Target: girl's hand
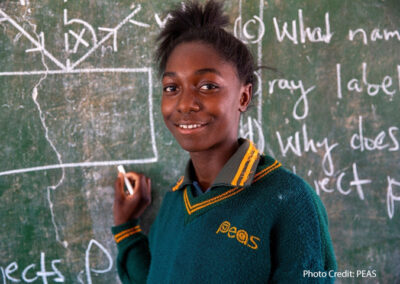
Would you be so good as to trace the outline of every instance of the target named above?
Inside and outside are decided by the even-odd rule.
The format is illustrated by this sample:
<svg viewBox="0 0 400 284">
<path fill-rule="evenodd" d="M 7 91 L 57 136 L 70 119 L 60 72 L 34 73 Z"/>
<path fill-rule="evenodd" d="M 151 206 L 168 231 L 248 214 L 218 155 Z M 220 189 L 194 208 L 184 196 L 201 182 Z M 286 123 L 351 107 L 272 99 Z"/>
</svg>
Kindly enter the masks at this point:
<svg viewBox="0 0 400 284">
<path fill-rule="evenodd" d="M 151 180 L 145 176 L 141 174 L 134 172 L 129 172 L 125 175 L 131 183 L 134 193 L 133 195 L 126 194 L 124 188 L 124 175 L 121 173 L 119 173 L 114 186 L 115 191 L 113 211 L 114 215 L 114 223 L 116 226 L 125 223 L 133 218 L 137 219 L 141 216 L 143 212 L 151 202 Z"/>
</svg>

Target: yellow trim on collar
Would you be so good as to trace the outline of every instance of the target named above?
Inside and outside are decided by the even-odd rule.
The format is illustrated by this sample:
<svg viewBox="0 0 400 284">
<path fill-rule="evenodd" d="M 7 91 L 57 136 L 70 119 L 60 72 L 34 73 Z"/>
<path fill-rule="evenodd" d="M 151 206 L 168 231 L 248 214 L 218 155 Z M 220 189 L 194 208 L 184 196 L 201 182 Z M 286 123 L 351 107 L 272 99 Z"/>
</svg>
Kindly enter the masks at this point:
<svg viewBox="0 0 400 284">
<path fill-rule="evenodd" d="M 263 170 L 259 172 L 254 176 L 253 183 L 259 180 L 266 175 L 276 169 L 280 167 L 281 165 L 281 163 L 276 160 L 275 161 L 274 163 Z"/>
<path fill-rule="evenodd" d="M 247 166 L 247 168 L 242 179 L 240 183 L 240 187 L 241 185 L 242 187 L 247 180 L 251 172 L 252 167 L 253 169 L 253 164 L 254 164 L 258 157 L 258 151 L 255 147 L 254 150 L 254 151 L 251 157 Z"/>
<path fill-rule="evenodd" d="M 187 211 L 189 215 L 203 208 L 215 203 L 223 200 L 237 194 L 245 189 L 245 187 L 237 187 L 227 191 L 222 194 L 208 200 L 206 200 L 197 204 L 193 205 L 191 205 L 188 197 L 187 188 L 185 188 L 184 195 L 184 201 Z"/>
<path fill-rule="evenodd" d="M 188 191 L 188 188 L 186 187 L 183 194 L 184 203 L 187 211 L 189 215 L 190 215 L 195 212 L 208 206 L 218 202 L 226 199 L 239 193 L 245 189 L 247 188 L 245 187 L 236 187 L 229 190 L 217 196 L 194 205 L 190 204 L 190 203 L 187 191 Z M 253 183 L 259 180 L 266 175 L 276 169 L 280 167 L 282 165 L 276 159 L 275 162 L 271 165 L 256 174 Z"/>
<path fill-rule="evenodd" d="M 184 176 L 181 176 L 177 183 L 172 189 L 172 191 L 174 191 L 178 190 L 178 189 L 182 183 L 184 179 Z"/>
<path fill-rule="evenodd" d="M 252 142 L 251 143 L 250 141 L 249 146 L 244 157 L 241 162 L 239 167 L 231 183 L 232 186 L 236 186 L 239 185 L 239 179 L 242 175 L 245 167 L 247 163 L 246 173 L 249 165 L 248 163 L 250 158 L 251 159 L 252 159 L 254 154 L 257 154 L 258 151 L 257 150 Z M 242 182 L 245 177 L 243 175 Z"/>
</svg>

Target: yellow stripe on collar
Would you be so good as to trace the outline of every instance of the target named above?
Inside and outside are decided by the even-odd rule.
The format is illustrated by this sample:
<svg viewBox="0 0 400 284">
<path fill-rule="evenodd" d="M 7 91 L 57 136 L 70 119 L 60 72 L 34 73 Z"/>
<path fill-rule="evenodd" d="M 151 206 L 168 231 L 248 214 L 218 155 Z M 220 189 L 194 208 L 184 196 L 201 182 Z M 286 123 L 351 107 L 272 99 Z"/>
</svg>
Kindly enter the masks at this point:
<svg viewBox="0 0 400 284">
<path fill-rule="evenodd" d="M 245 189 L 245 187 L 236 187 L 225 192 L 208 200 L 192 205 L 189 200 L 187 190 L 189 189 L 185 187 L 184 196 L 183 195 L 185 206 L 189 215 L 203 208 L 228 198 L 232 196 L 237 194 Z"/>
<path fill-rule="evenodd" d="M 184 180 L 184 176 L 181 176 L 177 183 L 172 189 L 172 191 L 174 191 L 178 190 L 180 186 Z"/>
<path fill-rule="evenodd" d="M 228 190 L 223 193 L 213 197 L 209 199 L 195 204 L 191 204 L 189 199 L 188 192 L 189 188 L 187 187 L 184 189 L 183 196 L 184 203 L 187 211 L 189 215 L 190 215 L 197 211 L 216 203 L 222 201 L 235 195 L 241 192 L 247 188 L 242 186 L 243 187 L 236 187 Z M 276 159 L 275 162 L 269 166 L 259 172 L 255 174 L 254 178 L 253 183 L 259 180 L 281 166 L 281 162 L 280 164 Z M 241 182 L 245 183 L 244 177 Z M 252 161 L 253 156 L 249 159 Z M 247 169 L 251 169 L 250 165 Z"/>
<path fill-rule="evenodd" d="M 275 161 L 272 165 L 271 165 L 256 174 L 253 180 L 253 183 L 259 180 L 269 173 L 278 168 L 281 167 L 281 163 L 276 160 Z"/>
<path fill-rule="evenodd" d="M 258 151 L 255 147 L 254 150 L 250 159 L 247 165 L 247 167 L 243 177 L 239 185 L 242 186 L 244 185 L 250 175 L 252 169 L 254 164 L 258 157 L 259 152 Z"/>
<path fill-rule="evenodd" d="M 253 143 L 251 142 L 250 141 L 249 146 L 244 157 L 241 162 L 239 167 L 231 183 L 232 186 L 237 186 L 239 181 L 239 179 L 242 175 L 245 167 L 246 165 L 253 156 L 252 154 L 257 151 Z M 242 180 L 243 182 L 243 179 Z"/>
</svg>

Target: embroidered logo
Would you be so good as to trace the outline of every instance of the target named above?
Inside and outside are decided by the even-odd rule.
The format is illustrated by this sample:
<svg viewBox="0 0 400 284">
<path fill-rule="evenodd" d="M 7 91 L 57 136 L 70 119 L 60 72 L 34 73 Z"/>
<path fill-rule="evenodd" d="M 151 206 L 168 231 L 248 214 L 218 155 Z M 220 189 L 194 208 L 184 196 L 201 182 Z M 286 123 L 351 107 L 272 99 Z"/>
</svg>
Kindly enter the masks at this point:
<svg viewBox="0 0 400 284">
<path fill-rule="evenodd" d="M 226 234 L 228 238 L 234 239 L 235 238 L 240 243 L 252 249 L 257 250 L 258 248 L 258 243 L 261 239 L 257 237 L 252 235 L 250 237 L 246 230 L 240 229 L 238 231 L 238 228 L 234 226 L 231 226 L 230 222 L 226 221 L 223 221 L 216 232 L 216 234 L 222 233 L 220 234 Z"/>
</svg>

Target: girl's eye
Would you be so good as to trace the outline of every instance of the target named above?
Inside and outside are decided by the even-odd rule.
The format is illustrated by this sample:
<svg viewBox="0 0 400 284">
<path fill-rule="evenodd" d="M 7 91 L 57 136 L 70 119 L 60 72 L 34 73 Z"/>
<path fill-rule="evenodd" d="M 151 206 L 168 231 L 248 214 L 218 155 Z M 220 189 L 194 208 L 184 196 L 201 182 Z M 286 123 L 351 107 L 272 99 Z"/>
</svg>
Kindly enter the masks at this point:
<svg viewBox="0 0 400 284">
<path fill-rule="evenodd" d="M 167 86 L 163 88 L 163 91 L 168 93 L 173 92 L 175 92 L 177 90 L 176 86 Z"/>
<path fill-rule="evenodd" d="M 219 88 L 217 87 L 219 86 L 209 83 L 201 85 L 200 89 L 203 90 L 211 90 Z"/>
</svg>

